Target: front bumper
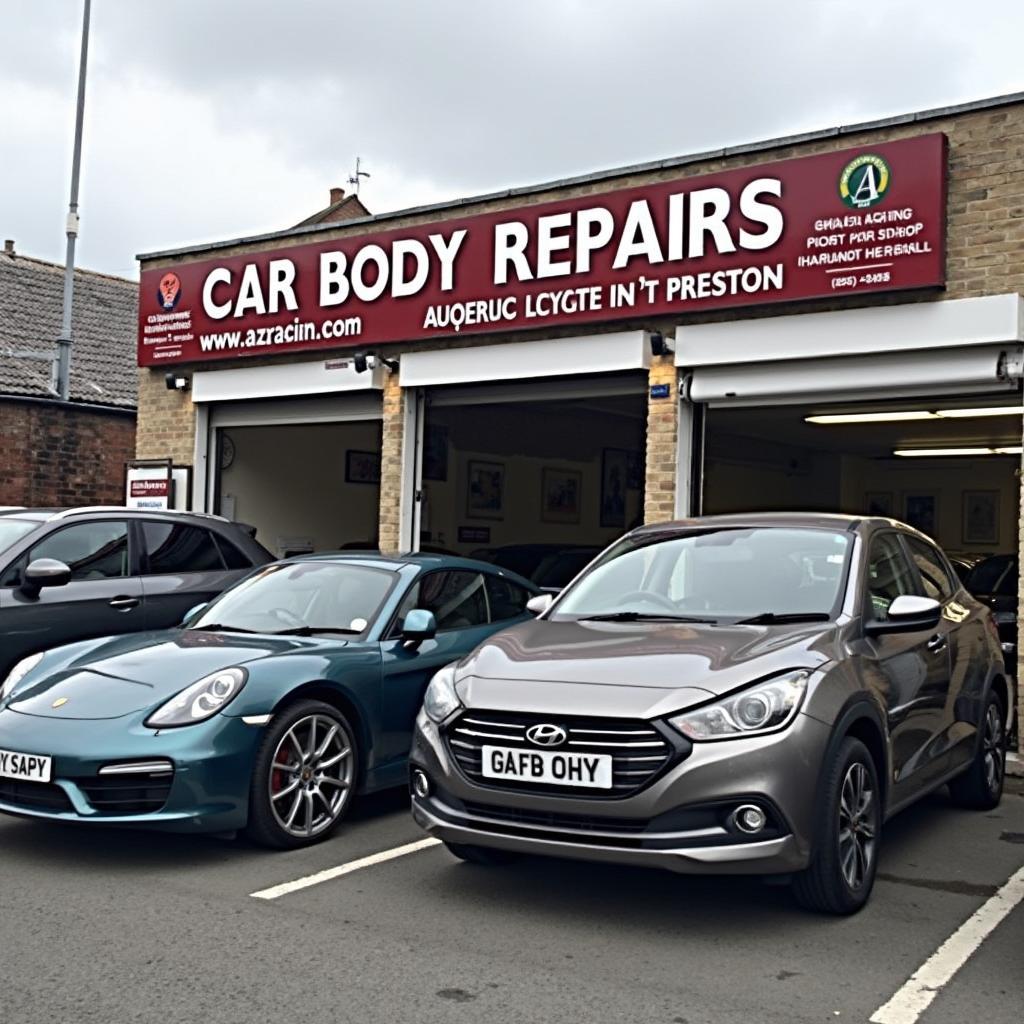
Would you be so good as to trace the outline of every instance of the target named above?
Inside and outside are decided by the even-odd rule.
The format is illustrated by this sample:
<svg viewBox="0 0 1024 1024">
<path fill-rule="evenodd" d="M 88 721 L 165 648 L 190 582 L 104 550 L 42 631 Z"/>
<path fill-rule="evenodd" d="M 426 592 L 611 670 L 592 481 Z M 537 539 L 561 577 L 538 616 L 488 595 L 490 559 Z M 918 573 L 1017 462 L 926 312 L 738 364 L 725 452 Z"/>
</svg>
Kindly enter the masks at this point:
<svg viewBox="0 0 1024 1024">
<path fill-rule="evenodd" d="M 547 795 L 477 784 L 468 779 L 450 757 L 436 725 L 420 712 L 409 761 L 429 777 L 432 791 L 425 798 L 413 794 L 412 811 L 415 821 L 431 835 L 447 842 L 577 859 L 661 867 L 680 873 L 733 874 L 778 874 L 800 871 L 809 864 L 818 776 L 831 731 L 822 723 L 801 713 L 786 731 L 763 737 L 693 744 L 693 751 L 636 794 L 620 799 Z M 725 824 L 730 808 L 753 802 L 768 811 L 770 826 L 757 836 L 746 836 Z"/>
<path fill-rule="evenodd" d="M 10 780 L 0 780 L 0 812 L 22 817 L 105 826 L 116 826 L 186 832 L 221 832 L 238 830 L 246 825 L 252 764 L 263 730 L 245 724 L 241 719 L 220 715 L 198 725 L 156 732 L 126 719 L 90 720 L 62 720 L 30 716 L 7 710 L 0 712 L 0 749 L 53 757 L 52 781 L 48 784 L 11 784 Z M 173 775 L 162 804 L 145 812 L 117 813 L 115 801 L 104 801 L 98 808 L 95 786 L 98 779 L 117 781 L 120 776 L 99 776 L 99 768 L 113 764 L 167 760 L 173 767 Z M 123 776 L 126 786 L 134 784 L 133 777 Z M 140 787 L 147 781 L 139 776 Z"/>
</svg>

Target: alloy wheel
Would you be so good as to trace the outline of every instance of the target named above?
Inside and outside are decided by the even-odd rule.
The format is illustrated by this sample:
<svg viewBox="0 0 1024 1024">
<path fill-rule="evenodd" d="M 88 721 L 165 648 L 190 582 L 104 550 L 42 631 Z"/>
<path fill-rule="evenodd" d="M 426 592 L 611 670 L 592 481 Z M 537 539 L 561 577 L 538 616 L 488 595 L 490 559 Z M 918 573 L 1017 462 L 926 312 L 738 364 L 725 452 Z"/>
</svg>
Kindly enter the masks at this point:
<svg viewBox="0 0 1024 1024">
<path fill-rule="evenodd" d="M 982 745 L 985 776 L 989 791 L 994 794 L 999 792 L 1005 766 L 1003 728 L 999 705 L 993 702 L 989 704 L 987 711 Z"/>
<path fill-rule="evenodd" d="M 292 837 L 308 839 L 326 830 L 340 817 L 351 795 L 354 767 L 352 745 L 346 731 L 338 721 L 321 714 L 310 714 L 297 720 L 280 740 L 274 753 L 268 780 L 270 807 L 279 826 Z"/>
<path fill-rule="evenodd" d="M 864 764 L 858 761 L 850 766 L 843 781 L 840 798 L 839 819 L 839 860 L 844 879 L 851 890 L 858 890 L 869 876 L 875 855 L 877 826 L 876 795 L 869 772 Z"/>
</svg>

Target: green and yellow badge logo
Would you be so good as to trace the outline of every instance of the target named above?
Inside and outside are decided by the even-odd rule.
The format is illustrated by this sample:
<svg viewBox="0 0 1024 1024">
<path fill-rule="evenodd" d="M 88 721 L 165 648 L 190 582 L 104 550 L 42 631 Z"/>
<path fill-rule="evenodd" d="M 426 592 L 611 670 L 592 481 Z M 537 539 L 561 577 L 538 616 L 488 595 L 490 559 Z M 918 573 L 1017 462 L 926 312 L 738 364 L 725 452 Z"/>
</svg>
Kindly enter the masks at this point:
<svg viewBox="0 0 1024 1024">
<path fill-rule="evenodd" d="M 844 204 L 855 209 L 863 209 L 876 204 L 883 199 L 891 183 L 891 172 L 888 164 L 883 158 L 875 154 L 862 154 L 846 164 L 839 178 L 839 193 Z"/>
</svg>

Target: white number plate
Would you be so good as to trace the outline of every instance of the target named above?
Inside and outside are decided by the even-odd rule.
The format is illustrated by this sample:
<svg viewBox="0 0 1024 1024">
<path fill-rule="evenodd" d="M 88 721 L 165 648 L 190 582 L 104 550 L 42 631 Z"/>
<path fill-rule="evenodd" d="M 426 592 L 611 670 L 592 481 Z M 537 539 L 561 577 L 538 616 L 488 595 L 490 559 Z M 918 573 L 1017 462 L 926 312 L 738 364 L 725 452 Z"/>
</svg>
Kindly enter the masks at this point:
<svg viewBox="0 0 1024 1024">
<path fill-rule="evenodd" d="M 591 788 L 610 789 L 612 785 L 612 755 L 588 754 L 491 746 L 482 746 L 482 775 L 488 778 Z"/>
<path fill-rule="evenodd" d="M 52 757 L 0 750 L 0 777 L 19 780 L 42 782 L 50 782 L 52 773 Z"/>
</svg>

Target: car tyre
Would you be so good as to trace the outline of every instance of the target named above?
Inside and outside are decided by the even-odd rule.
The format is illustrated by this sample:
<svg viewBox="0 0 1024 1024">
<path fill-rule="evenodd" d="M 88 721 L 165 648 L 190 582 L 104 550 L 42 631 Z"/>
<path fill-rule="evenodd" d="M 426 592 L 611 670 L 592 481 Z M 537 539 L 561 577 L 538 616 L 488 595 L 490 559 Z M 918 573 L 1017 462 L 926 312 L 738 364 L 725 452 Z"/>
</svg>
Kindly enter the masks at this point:
<svg viewBox="0 0 1024 1024">
<path fill-rule="evenodd" d="M 1006 739 L 1004 726 L 1005 711 L 998 695 L 994 692 L 989 694 L 986 704 L 978 748 L 968 770 L 948 784 L 954 802 L 961 807 L 980 810 L 990 810 L 998 806 L 1001 801 L 1005 775 Z"/>
<path fill-rule="evenodd" d="M 846 737 L 825 771 L 811 864 L 794 878 L 793 889 L 797 900 L 803 907 L 817 912 L 844 915 L 855 913 L 865 905 L 870 895 L 875 879 L 881 823 L 881 790 L 875 765 L 867 747 L 855 737 Z"/>
<path fill-rule="evenodd" d="M 473 845 L 445 842 L 444 844 L 450 853 L 461 860 L 477 865 L 493 867 L 510 863 L 518 859 L 519 855 L 514 852 L 500 849 L 483 847 Z"/>
<path fill-rule="evenodd" d="M 279 849 L 294 849 L 327 839 L 347 814 L 355 791 L 359 762 L 354 731 L 344 715 L 331 705 L 316 700 L 298 700 L 276 713 L 266 731 L 256 755 L 250 784 L 249 811 L 246 835 L 259 845 Z"/>
</svg>

